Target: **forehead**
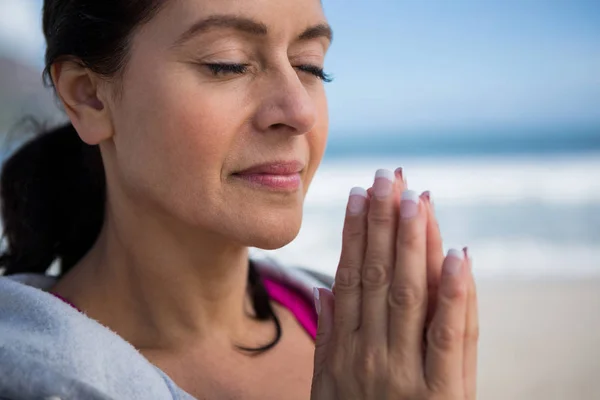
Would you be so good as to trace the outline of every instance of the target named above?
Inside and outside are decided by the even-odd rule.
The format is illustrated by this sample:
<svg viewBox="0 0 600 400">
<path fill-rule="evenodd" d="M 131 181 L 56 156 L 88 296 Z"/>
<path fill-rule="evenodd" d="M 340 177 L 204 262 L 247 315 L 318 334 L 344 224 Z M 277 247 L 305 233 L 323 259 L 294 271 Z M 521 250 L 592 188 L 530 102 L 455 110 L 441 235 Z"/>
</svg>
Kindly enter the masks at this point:
<svg viewBox="0 0 600 400">
<path fill-rule="evenodd" d="M 166 3 L 154 20 L 149 23 L 147 28 L 154 31 L 155 40 L 172 40 L 198 21 L 202 19 L 214 16 L 234 16 L 248 18 L 263 24 L 268 28 L 268 35 L 274 38 L 278 37 L 284 39 L 298 34 L 308 27 L 327 22 L 320 0 L 174 0 Z"/>
</svg>

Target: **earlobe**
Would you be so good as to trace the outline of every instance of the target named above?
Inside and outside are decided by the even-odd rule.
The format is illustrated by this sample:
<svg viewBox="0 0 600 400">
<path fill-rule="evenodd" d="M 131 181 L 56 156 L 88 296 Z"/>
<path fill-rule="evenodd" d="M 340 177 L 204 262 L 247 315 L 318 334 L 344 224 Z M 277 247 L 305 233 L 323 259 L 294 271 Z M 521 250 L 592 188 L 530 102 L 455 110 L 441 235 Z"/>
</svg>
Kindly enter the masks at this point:
<svg viewBox="0 0 600 400">
<path fill-rule="evenodd" d="M 58 95 L 71 122 L 84 142 L 91 145 L 95 145 L 112 137 L 113 132 L 109 109 L 103 101 L 99 92 L 100 79 L 93 72 L 73 61 L 62 61 L 54 64 L 51 69 L 51 75 Z"/>
</svg>

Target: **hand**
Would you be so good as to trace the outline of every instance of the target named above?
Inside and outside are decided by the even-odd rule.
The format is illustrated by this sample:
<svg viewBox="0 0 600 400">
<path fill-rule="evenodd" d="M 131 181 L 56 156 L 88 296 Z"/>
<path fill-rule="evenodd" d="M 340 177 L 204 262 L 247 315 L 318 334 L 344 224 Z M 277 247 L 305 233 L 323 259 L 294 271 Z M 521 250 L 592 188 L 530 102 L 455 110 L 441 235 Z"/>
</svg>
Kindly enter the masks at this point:
<svg viewBox="0 0 600 400">
<path fill-rule="evenodd" d="M 431 205 L 426 196 L 417 197 L 413 192 L 404 192 L 402 206 L 397 205 L 399 194 L 404 184 L 392 184 L 393 176 L 390 172 L 378 172 L 371 196 L 361 190 L 353 190 L 348 206 L 344 230 L 342 252 L 335 283 L 336 296 L 326 290 L 319 290 L 320 313 L 312 393 L 312 400 L 355 399 L 427 399 L 462 400 L 475 398 L 477 343 L 477 318 L 475 288 L 468 260 L 463 252 L 451 251 L 445 259 L 441 251 L 441 240 Z"/>
</svg>

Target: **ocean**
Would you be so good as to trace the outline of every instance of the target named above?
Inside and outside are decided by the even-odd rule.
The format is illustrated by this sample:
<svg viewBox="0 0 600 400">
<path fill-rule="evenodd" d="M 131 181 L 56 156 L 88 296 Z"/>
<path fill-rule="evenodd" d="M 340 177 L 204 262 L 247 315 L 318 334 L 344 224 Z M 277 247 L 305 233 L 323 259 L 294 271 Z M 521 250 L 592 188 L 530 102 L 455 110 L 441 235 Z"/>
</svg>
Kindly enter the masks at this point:
<svg viewBox="0 0 600 400">
<path fill-rule="evenodd" d="M 600 129 L 575 131 L 571 134 L 556 132 L 537 133 L 530 131 L 503 135 L 491 133 L 487 135 L 436 135 L 406 136 L 389 134 L 371 135 L 334 135 L 330 139 L 325 157 L 306 198 L 303 225 L 297 238 L 286 247 L 273 251 L 251 249 L 255 258 L 267 257 L 286 264 L 306 267 L 334 275 L 339 259 L 343 220 L 349 190 L 355 186 L 370 187 L 376 169 L 403 167 L 411 189 L 417 191 L 431 191 L 446 248 L 469 246 L 474 262 L 474 270 L 477 277 L 499 279 L 573 279 L 600 277 Z"/>
<path fill-rule="evenodd" d="M 303 266 L 331 274 L 335 274 L 341 247 L 341 233 L 348 192 L 354 186 L 370 187 L 376 169 L 403 167 L 411 190 L 419 191 L 430 190 L 441 228 L 445 248 L 469 246 L 474 262 L 476 277 L 498 279 L 576 279 L 600 276 L 600 135 L 569 136 L 563 135 L 536 141 L 530 137 L 514 140 L 481 140 L 475 145 L 465 138 L 454 137 L 430 147 L 421 140 L 405 140 L 398 138 L 388 141 L 396 145 L 384 146 L 385 138 L 353 138 L 347 141 L 333 140 L 306 198 L 303 225 L 297 238 L 290 245 L 275 251 L 252 250 L 255 256 L 272 258 L 285 264 Z M 409 143 L 409 147 L 400 147 L 403 143 Z"/>
</svg>

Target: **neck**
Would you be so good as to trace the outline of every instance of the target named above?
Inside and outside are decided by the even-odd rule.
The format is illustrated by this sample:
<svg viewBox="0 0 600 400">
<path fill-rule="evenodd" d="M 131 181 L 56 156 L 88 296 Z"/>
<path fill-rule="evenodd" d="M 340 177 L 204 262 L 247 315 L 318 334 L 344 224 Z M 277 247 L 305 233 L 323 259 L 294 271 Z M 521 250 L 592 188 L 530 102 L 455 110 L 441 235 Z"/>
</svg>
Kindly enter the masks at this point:
<svg viewBox="0 0 600 400">
<path fill-rule="evenodd" d="M 161 350 L 190 346 L 194 342 L 216 337 L 238 343 L 243 341 L 245 332 L 254 321 L 248 315 L 253 314 L 247 292 L 248 270 L 248 250 L 245 246 L 229 243 L 214 234 L 193 232 L 180 227 L 169 230 L 164 226 L 174 226 L 163 219 L 137 218 L 135 212 L 114 213 L 109 205 L 101 234 L 90 252 L 57 284 L 53 291 L 72 301 L 89 316 L 110 328 L 139 349 Z"/>
</svg>

